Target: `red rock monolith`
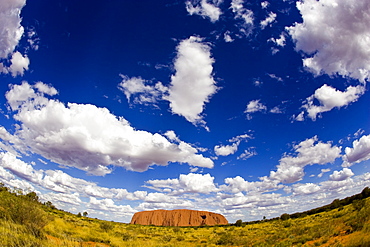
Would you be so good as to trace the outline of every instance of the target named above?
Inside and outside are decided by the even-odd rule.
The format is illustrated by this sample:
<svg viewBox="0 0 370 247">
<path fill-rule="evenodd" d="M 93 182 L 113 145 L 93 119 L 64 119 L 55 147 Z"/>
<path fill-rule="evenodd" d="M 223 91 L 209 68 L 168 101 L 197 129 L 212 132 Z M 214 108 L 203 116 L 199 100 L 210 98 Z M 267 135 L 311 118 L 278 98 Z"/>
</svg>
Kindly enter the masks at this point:
<svg viewBox="0 0 370 247">
<path fill-rule="evenodd" d="M 205 211 L 201 211 L 182 209 L 176 210 L 162 210 L 144 211 L 135 213 L 132 218 L 131 224 L 150 225 L 161 226 L 199 226 L 206 225 L 210 226 L 217 225 L 225 225 L 229 223 L 224 216 L 220 214 Z"/>
</svg>

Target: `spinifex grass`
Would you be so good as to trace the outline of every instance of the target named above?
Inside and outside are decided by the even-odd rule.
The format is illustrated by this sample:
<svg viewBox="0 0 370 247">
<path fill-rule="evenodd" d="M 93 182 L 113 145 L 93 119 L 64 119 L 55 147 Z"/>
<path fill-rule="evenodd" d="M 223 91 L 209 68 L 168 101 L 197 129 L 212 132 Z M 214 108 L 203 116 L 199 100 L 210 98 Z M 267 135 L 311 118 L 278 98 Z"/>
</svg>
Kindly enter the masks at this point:
<svg viewBox="0 0 370 247">
<path fill-rule="evenodd" d="M 62 246 L 72 247 L 77 246 L 96 247 L 117 246 L 154 246 L 246 246 L 370 246 L 370 199 L 357 200 L 346 206 L 296 219 L 286 218 L 285 220 L 279 219 L 251 224 L 240 224 L 223 226 L 183 227 L 167 227 L 134 225 L 104 221 L 76 215 L 55 209 L 50 203 L 43 204 L 39 202 L 37 196 L 33 193 L 24 194 L 19 191 L 13 192 L 3 186 L 0 192 L 0 246 L 43 246 L 47 247 Z"/>
</svg>

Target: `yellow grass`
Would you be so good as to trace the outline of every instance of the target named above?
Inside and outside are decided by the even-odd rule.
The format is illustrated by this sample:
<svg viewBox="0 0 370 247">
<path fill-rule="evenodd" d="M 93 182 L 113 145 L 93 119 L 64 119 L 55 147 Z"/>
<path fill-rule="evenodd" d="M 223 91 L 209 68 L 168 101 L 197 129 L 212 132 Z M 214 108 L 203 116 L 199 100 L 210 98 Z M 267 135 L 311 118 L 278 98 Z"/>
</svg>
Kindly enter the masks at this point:
<svg viewBox="0 0 370 247">
<path fill-rule="evenodd" d="M 360 207 L 351 204 L 337 209 L 308 216 L 302 218 L 261 222 L 260 223 L 238 226 L 231 225 L 225 226 L 201 227 L 164 227 L 132 225 L 98 220 L 85 217 L 81 217 L 46 206 L 23 197 L 17 196 L 6 191 L 0 191 L 0 246 L 41 246 L 49 247 L 62 246 L 96 247 L 143 246 L 154 247 L 165 246 L 280 246 L 370 246 L 370 199 L 364 199 L 364 204 Z M 20 218 L 15 216 L 22 211 L 14 211 L 6 206 L 15 203 L 20 203 L 25 207 L 30 206 L 34 207 L 34 218 Z M 35 221 L 38 224 L 30 224 Z M 17 210 L 21 210 L 20 206 Z"/>
</svg>

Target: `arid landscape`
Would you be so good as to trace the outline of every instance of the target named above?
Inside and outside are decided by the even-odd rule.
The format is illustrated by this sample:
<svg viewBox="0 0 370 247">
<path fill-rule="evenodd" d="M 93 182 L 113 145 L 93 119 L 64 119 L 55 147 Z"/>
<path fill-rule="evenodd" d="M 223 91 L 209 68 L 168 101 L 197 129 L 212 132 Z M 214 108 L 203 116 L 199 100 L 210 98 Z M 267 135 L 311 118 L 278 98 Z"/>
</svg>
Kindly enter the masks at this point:
<svg viewBox="0 0 370 247">
<path fill-rule="evenodd" d="M 111 247 L 129 246 L 250 246 L 370 246 L 370 189 L 366 188 L 359 194 L 339 200 L 334 200 L 331 204 L 300 213 L 284 214 L 274 219 L 265 219 L 254 222 L 244 222 L 240 220 L 232 224 L 210 226 L 206 225 L 181 227 L 177 226 L 160 226 L 118 223 L 111 221 L 104 221 L 87 217 L 87 212 L 77 215 L 56 209 L 50 202 L 41 203 L 35 192 L 25 192 L 1 186 L 0 191 L 0 246 L 43 246 L 47 247 L 62 246 Z"/>
</svg>

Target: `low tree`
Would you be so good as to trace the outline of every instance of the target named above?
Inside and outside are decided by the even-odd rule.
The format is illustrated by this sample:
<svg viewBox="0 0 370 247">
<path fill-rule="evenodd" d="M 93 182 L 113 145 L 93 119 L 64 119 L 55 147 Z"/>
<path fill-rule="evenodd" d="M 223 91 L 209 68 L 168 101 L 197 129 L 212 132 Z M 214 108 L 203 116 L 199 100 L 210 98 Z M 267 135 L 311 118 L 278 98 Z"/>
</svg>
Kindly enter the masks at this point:
<svg viewBox="0 0 370 247">
<path fill-rule="evenodd" d="M 243 223 L 241 219 L 240 219 L 236 221 L 235 226 L 238 226 L 239 227 L 243 225 Z"/>
<path fill-rule="evenodd" d="M 282 220 L 288 220 L 290 217 L 290 215 L 286 213 L 285 213 L 281 215 L 280 218 Z"/>
<path fill-rule="evenodd" d="M 88 213 L 85 211 L 84 213 L 83 211 L 83 216 L 86 217 L 87 217 Z"/>
</svg>

